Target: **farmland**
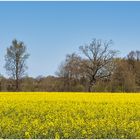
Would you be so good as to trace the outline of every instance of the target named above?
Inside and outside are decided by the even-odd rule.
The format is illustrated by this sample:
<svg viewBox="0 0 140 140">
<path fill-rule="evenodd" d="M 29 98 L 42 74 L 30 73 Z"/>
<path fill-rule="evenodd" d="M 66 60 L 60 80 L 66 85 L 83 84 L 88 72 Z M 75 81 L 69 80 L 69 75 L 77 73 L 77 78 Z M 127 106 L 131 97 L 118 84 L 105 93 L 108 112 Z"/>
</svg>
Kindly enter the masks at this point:
<svg viewBox="0 0 140 140">
<path fill-rule="evenodd" d="M 24 93 L 0 93 L 0 138 L 54 138 L 58 139 L 77 138 L 90 138 L 94 139 L 98 138 L 140 138 L 140 94 L 129 93 L 53 93 L 55 92 L 49 93 L 30 92 Z"/>
</svg>

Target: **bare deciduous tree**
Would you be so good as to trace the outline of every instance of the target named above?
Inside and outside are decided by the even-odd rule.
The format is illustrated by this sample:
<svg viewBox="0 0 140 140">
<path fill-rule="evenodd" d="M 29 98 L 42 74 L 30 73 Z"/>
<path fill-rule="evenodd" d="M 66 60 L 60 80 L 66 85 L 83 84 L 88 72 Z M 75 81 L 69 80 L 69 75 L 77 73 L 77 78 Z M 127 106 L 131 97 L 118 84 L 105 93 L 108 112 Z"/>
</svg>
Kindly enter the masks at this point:
<svg viewBox="0 0 140 140">
<path fill-rule="evenodd" d="M 27 54 L 26 51 L 26 47 L 23 42 L 18 42 L 17 40 L 13 40 L 12 43 L 12 45 L 8 48 L 7 49 L 7 54 L 5 56 L 5 60 L 6 62 L 5 67 L 8 74 L 12 78 L 15 80 L 15 87 L 17 92 L 19 89 L 19 81 L 25 73 L 25 71 L 27 68 L 26 63 L 25 65 L 26 60 L 29 56 L 28 52 Z"/>
<path fill-rule="evenodd" d="M 137 60 L 138 62 L 140 59 L 140 51 L 136 50 L 138 51 L 133 51 L 129 52 L 128 56 L 127 54 L 127 59 L 133 61 Z"/>
<path fill-rule="evenodd" d="M 114 62 L 113 60 L 117 53 L 117 52 L 118 51 L 109 49 L 109 48 L 112 44 L 112 40 L 108 41 L 103 41 L 99 39 L 93 39 L 91 43 L 89 45 L 81 46 L 79 47 L 82 52 L 86 57 L 85 61 L 82 62 L 84 62 L 84 66 L 86 70 L 86 72 L 88 79 L 88 91 L 91 92 L 91 90 L 92 86 L 96 83 L 96 81 L 103 78 L 107 78 L 111 75 L 114 68 Z"/>
<path fill-rule="evenodd" d="M 81 61 L 82 61 L 81 57 L 74 53 L 70 54 L 69 53 L 66 57 L 65 61 L 62 63 L 61 64 L 57 73 L 56 73 L 58 76 L 63 78 L 64 80 L 64 85 L 67 91 L 70 91 L 75 88 L 72 86 L 77 84 L 75 83 L 78 83 L 80 80 L 82 76 L 83 71 L 82 68 L 84 68 L 80 65 L 82 64 Z"/>
</svg>

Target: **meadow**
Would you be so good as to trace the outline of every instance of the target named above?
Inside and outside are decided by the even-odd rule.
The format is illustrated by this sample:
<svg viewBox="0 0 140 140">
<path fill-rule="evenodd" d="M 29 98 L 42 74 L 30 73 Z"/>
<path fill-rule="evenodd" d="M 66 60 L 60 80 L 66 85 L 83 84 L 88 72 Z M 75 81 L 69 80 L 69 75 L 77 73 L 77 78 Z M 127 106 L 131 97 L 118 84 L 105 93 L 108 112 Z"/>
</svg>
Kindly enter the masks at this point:
<svg viewBox="0 0 140 140">
<path fill-rule="evenodd" d="M 0 93 L 0 138 L 32 138 L 32 139 L 36 138 L 40 139 L 45 138 L 50 139 L 69 139 L 67 138 L 76 139 L 89 138 L 95 139 L 106 138 L 128 138 L 135 138 L 140 139 L 140 94 L 129 93 L 52 93 L 41 93 L 37 92 L 33 93 L 32 92 L 22 93 L 11 93 Z"/>
</svg>

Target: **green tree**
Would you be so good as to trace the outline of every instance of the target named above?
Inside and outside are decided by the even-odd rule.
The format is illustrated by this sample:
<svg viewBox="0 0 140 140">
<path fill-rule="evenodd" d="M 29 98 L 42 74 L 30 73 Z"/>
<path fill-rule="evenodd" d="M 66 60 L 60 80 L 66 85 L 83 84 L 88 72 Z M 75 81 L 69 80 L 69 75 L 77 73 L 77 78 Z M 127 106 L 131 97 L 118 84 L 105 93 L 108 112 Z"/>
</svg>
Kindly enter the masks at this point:
<svg viewBox="0 0 140 140">
<path fill-rule="evenodd" d="M 17 40 L 13 40 L 12 43 L 12 44 L 8 49 L 7 47 L 7 52 L 5 56 L 5 62 L 6 60 L 5 68 L 8 74 L 11 78 L 15 80 L 15 90 L 18 91 L 19 91 L 19 88 L 20 80 L 25 74 L 25 72 L 27 68 L 26 64 L 26 60 L 29 56 L 28 52 L 27 54 L 26 51 L 26 47 L 23 42 L 18 42 Z"/>
</svg>

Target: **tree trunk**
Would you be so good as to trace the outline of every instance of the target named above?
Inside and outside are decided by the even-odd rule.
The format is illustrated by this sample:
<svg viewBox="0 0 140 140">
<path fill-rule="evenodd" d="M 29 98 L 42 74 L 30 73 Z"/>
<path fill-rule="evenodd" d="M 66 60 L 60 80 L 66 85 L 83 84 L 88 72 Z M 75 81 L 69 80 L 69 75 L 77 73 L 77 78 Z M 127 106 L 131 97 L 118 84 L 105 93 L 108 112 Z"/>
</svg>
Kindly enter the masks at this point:
<svg viewBox="0 0 140 140">
<path fill-rule="evenodd" d="M 97 83 L 96 82 L 96 79 L 94 78 L 90 80 L 88 87 L 88 92 L 92 92 L 92 88 L 93 84 Z"/>
<path fill-rule="evenodd" d="M 16 82 L 16 91 L 19 91 L 19 79 L 17 77 Z"/>
<path fill-rule="evenodd" d="M 92 81 L 91 79 L 88 85 L 88 92 L 91 92 L 91 90 L 93 83 L 92 85 Z"/>
<path fill-rule="evenodd" d="M 19 91 L 19 61 L 18 52 L 16 55 L 16 91 Z"/>
<path fill-rule="evenodd" d="M 91 87 L 93 86 L 89 85 L 88 90 L 88 92 L 91 92 Z"/>
</svg>

